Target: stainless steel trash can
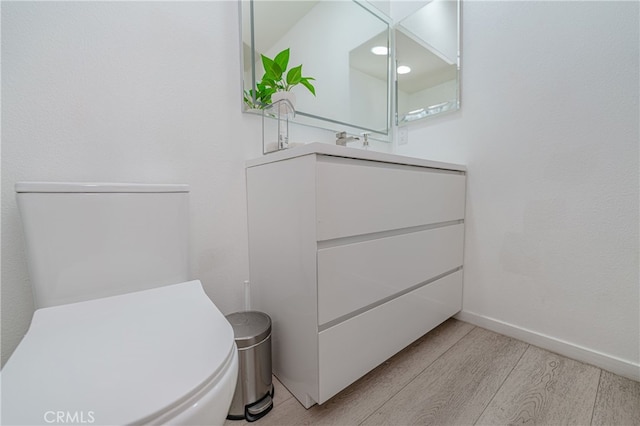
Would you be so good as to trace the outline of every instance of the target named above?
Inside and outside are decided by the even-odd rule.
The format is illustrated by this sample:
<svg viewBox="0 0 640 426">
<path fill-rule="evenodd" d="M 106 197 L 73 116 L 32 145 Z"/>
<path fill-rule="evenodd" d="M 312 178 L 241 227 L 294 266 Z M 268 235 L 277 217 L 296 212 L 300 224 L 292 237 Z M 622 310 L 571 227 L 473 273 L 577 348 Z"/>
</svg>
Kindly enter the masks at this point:
<svg viewBox="0 0 640 426">
<path fill-rule="evenodd" d="M 234 331 L 235 340 L 238 351 L 239 369 L 237 385 L 227 418 L 233 420 L 239 420 L 244 419 L 250 422 L 257 420 L 267 414 L 273 407 L 273 399 L 271 344 L 271 319 L 267 314 L 255 311 L 247 311 L 233 313 L 226 316 Z"/>
</svg>

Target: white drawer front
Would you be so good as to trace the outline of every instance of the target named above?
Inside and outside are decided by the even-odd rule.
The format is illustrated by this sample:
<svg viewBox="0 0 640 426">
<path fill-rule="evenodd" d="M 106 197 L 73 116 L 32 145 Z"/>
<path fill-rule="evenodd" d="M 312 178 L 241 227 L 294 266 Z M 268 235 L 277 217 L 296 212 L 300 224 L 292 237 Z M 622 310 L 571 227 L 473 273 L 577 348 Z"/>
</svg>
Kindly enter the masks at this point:
<svg viewBox="0 0 640 426">
<path fill-rule="evenodd" d="M 432 278 L 462 266 L 463 256 L 464 224 L 458 224 L 438 228 L 327 248 L 318 250 L 318 321 L 321 325 L 347 314 L 370 305 Z"/>
<path fill-rule="evenodd" d="M 317 237 L 320 241 L 348 236 L 357 235 L 461 219 L 464 217 L 465 191 L 465 175 L 461 174 L 420 167 L 396 165 L 366 161 L 324 156 L 318 156 L 317 167 Z"/>
<path fill-rule="evenodd" d="M 318 403 L 322 404 L 334 395 L 421 336 L 460 310 L 462 302 L 462 271 L 458 271 L 423 287 L 399 297 L 319 333 L 319 399 Z"/>
</svg>

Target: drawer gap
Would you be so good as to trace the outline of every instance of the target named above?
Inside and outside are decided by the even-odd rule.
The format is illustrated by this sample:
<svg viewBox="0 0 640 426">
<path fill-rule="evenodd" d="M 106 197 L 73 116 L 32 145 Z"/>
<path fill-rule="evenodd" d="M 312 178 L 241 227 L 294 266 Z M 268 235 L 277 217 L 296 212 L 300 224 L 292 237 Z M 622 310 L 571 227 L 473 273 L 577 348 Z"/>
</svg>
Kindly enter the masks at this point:
<svg viewBox="0 0 640 426">
<path fill-rule="evenodd" d="M 321 332 L 337 325 L 349 319 L 357 316 L 367 311 L 390 301 L 403 295 L 411 292 L 463 269 L 464 267 L 460 266 L 455 268 L 412 286 L 401 291 L 379 300 L 374 303 L 368 305 L 353 311 L 348 314 L 341 316 L 318 326 L 318 332 Z"/>
<path fill-rule="evenodd" d="M 463 219 L 458 220 L 455 220 L 436 223 L 389 230 L 370 233 L 352 236 L 343 237 L 325 240 L 317 242 L 317 250 L 328 248 L 357 243 L 383 238 L 407 234 L 415 232 L 439 228 L 465 223 Z"/>
</svg>

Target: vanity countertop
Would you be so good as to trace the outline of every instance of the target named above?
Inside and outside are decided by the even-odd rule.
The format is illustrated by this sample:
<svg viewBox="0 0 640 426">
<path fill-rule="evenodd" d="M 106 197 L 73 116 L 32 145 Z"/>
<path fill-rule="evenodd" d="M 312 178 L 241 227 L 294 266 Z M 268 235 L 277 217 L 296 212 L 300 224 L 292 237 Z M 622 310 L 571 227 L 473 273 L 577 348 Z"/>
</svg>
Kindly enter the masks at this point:
<svg viewBox="0 0 640 426">
<path fill-rule="evenodd" d="M 267 154 L 255 159 L 246 161 L 246 167 L 252 167 L 302 156 L 316 154 L 349 158 L 416 166 L 458 171 L 466 171 L 466 167 L 462 165 L 435 161 L 367 150 L 346 147 L 324 143 L 315 142 Z"/>
</svg>

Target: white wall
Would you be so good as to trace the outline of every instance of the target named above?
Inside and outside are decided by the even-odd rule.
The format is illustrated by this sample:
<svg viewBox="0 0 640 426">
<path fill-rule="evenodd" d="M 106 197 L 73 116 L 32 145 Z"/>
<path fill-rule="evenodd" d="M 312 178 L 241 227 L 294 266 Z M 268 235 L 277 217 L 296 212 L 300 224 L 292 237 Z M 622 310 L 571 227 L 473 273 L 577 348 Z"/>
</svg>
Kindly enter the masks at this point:
<svg viewBox="0 0 640 426">
<path fill-rule="evenodd" d="M 28 328 L 33 309 L 20 223 L 13 186 L 17 180 L 67 181 L 170 182 L 191 184 L 191 276 L 201 279 L 207 292 L 225 314 L 242 308 L 242 282 L 248 278 L 248 267 L 244 160 L 261 154 L 260 117 L 241 114 L 237 2 L 2 2 L 2 359 L 3 365 Z"/>
<path fill-rule="evenodd" d="M 465 257 L 464 319 L 600 365 L 640 380 L 640 316 L 638 232 L 639 220 L 639 31 L 639 2 L 516 2 L 464 2 L 462 12 L 462 111 L 409 127 L 409 144 L 398 147 L 400 153 L 469 165 Z"/>
<path fill-rule="evenodd" d="M 462 111 L 410 127 L 409 144 L 398 148 L 401 153 L 469 165 L 464 310 L 467 319 L 509 332 L 523 331 L 525 339 L 542 336 L 541 344 L 556 342 L 594 354 L 602 353 L 601 365 L 608 361 L 636 368 L 639 360 L 638 263 L 638 3 L 589 2 L 466 2 L 463 7 Z M 240 114 L 239 43 L 236 2 L 101 3 L 2 2 L 2 363 L 7 360 L 29 325 L 33 308 L 13 184 L 18 180 L 85 181 L 186 182 L 192 186 L 192 275 L 202 280 L 211 299 L 226 313 L 242 308 L 241 282 L 248 276 L 244 159 L 261 155 L 260 117 Z M 331 140 L 331 133 L 294 127 L 291 141 Z"/>
</svg>

